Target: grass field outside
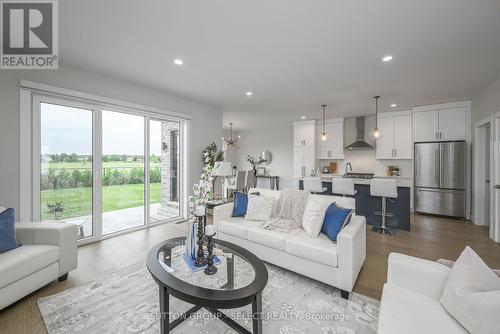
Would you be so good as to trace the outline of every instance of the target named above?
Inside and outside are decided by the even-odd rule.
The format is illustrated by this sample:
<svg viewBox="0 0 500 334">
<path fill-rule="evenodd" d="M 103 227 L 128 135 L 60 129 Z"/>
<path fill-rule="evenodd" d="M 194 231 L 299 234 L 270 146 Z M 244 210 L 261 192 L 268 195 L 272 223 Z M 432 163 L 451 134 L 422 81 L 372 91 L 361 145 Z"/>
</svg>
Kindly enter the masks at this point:
<svg viewBox="0 0 500 334">
<path fill-rule="evenodd" d="M 42 163 L 42 169 L 51 169 L 56 170 L 65 169 L 69 170 L 74 169 L 92 169 L 92 163 L 88 161 L 79 161 L 77 162 L 56 162 Z M 139 162 L 131 162 L 115 161 L 110 162 L 103 162 L 102 164 L 104 169 L 120 169 L 143 168 L 145 163 Z M 150 168 L 161 167 L 161 163 L 150 162 Z"/>
<path fill-rule="evenodd" d="M 54 219 L 53 215 L 48 213 L 47 205 L 58 201 L 62 201 L 64 206 L 64 211 L 58 215 L 58 219 L 63 219 L 79 217 L 92 214 L 92 188 L 87 187 L 85 188 L 73 188 L 53 190 L 45 190 L 41 192 L 41 216 L 43 220 Z M 106 212 L 140 206 L 144 205 L 144 184 L 125 184 L 123 185 L 103 186 L 103 211 Z M 152 183 L 150 186 L 150 200 L 151 204 L 160 203 L 160 193 L 161 183 Z M 65 164 L 75 164 L 73 163 L 62 163 Z"/>
</svg>

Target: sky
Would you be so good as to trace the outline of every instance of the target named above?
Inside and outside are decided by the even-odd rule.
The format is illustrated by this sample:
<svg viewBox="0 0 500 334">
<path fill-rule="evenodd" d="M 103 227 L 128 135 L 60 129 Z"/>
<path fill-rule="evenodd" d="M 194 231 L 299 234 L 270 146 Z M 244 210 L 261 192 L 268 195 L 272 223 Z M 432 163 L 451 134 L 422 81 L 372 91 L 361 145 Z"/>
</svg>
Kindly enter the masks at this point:
<svg viewBox="0 0 500 334">
<path fill-rule="evenodd" d="M 41 154 L 74 153 L 81 155 L 90 155 L 92 151 L 92 112 L 88 110 L 43 103 L 41 107 Z M 108 111 L 103 111 L 102 117 L 103 139 L 103 154 L 134 155 L 144 155 L 144 117 Z M 161 155 L 161 122 L 152 120 L 150 124 L 150 154 Z"/>
</svg>

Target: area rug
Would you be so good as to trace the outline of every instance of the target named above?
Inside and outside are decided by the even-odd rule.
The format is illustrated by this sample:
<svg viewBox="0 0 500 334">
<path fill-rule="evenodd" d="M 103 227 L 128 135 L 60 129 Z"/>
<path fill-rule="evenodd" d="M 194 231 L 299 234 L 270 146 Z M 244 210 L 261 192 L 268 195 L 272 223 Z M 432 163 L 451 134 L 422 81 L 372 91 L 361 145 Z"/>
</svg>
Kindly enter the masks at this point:
<svg viewBox="0 0 500 334">
<path fill-rule="evenodd" d="M 104 333 L 159 333 L 159 314 L 158 287 L 142 262 L 82 286 L 69 289 L 57 294 L 39 299 L 38 305 L 49 334 Z M 318 334 L 355 333 L 376 333 L 380 302 L 359 294 L 351 293 L 348 301 L 341 298 L 339 290 L 311 279 L 271 265 L 266 264 L 269 272 L 269 281 L 263 293 L 263 333 L 295 334 L 310 333 Z M 219 320 L 213 318 L 210 313 L 202 309 L 170 332 L 176 334 L 231 334 L 236 332 Z M 250 306 L 244 308 L 223 311 L 251 331 Z M 170 311 L 181 313 L 187 311 L 191 305 L 170 297 Z"/>
</svg>

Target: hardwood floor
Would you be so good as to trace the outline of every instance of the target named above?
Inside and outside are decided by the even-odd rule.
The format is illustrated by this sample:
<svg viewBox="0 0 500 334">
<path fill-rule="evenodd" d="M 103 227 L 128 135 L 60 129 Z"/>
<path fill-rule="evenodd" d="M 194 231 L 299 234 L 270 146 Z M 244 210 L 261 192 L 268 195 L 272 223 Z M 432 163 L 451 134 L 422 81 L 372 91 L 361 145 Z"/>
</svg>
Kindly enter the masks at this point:
<svg viewBox="0 0 500 334">
<path fill-rule="evenodd" d="M 464 221 L 417 215 L 411 215 L 411 232 L 398 231 L 392 237 L 373 233 L 367 226 L 367 258 L 356 283 L 354 291 L 376 299 L 380 299 L 387 272 L 387 257 L 392 252 L 398 252 L 432 260 L 443 258 L 455 260 L 466 245 L 470 245 L 485 261 L 491 268 L 500 268 L 500 245 L 489 239 L 487 228 L 476 226 Z M 84 246 L 79 248 L 79 267 L 70 273 L 67 282 L 53 282 L 0 312 L 0 333 L 24 333 L 28 334 L 47 333 L 37 306 L 37 298 L 54 294 L 69 288 L 80 285 L 138 262 L 144 262 L 147 253 L 154 244 L 166 239 L 186 234 L 186 224 L 166 224 Z"/>
<path fill-rule="evenodd" d="M 467 244 L 473 248 L 491 268 L 500 268 L 500 245 L 489 238 L 487 227 L 476 226 L 469 222 L 465 221 L 429 216 L 411 214 L 411 232 L 401 231 L 396 231 L 395 235 L 389 236 L 371 232 L 371 226 L 367 226 L 367 257 L 355 286 L 354 291 L 373 298 L 380 299 L 387 274 L 387 260 L 390 252 L 397 252 L 435 261 L 440 258 L 456 260 Z"/>
</svg>

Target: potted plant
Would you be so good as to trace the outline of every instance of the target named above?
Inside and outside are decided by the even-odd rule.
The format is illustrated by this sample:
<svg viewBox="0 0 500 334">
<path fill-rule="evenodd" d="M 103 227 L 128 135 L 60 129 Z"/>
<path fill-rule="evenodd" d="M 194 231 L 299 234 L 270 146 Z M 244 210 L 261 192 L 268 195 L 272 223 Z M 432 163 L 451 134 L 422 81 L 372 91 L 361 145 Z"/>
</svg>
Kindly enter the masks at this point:
<svg viewBox="0 0 500 334">
<path fill-rule="evenodd" d="M 251 164 L 253 171 L 254 175 L 256 175 L 256 166 L 260 165 L 268 161 L 266 160 L 268 159 L 259 158 L 259 160 L 257 160 L 253 157 L 249 155 L 247 157 L 247 161 Z"/>
</svg>

